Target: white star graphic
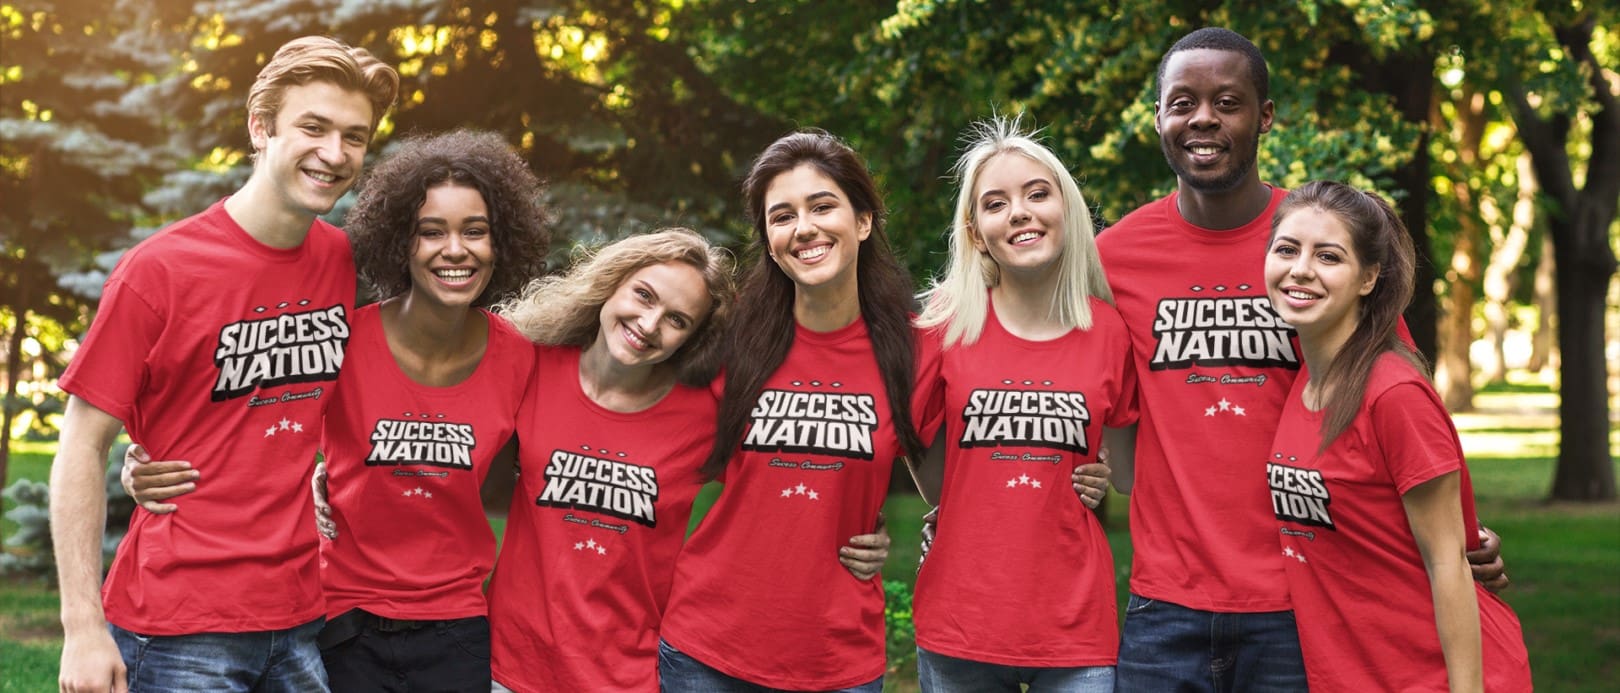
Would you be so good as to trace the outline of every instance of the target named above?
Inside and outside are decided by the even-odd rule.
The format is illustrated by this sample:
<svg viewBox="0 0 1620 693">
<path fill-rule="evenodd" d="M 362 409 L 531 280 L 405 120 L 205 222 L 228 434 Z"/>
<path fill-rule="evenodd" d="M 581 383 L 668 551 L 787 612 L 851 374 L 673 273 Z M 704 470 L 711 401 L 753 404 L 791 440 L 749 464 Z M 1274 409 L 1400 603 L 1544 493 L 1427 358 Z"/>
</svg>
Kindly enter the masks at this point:
<svg viewBox="0 0 1620 693">
<path fill-rule="evenodd" d="M 1038 489 L 1042 486 L 1040 480 L 1031 480 L 1030 485 L 1034 488 Z"/>
<path fill-rule="evenodd" d="M 302 424 L 298 422 L 294 422 L 292 425 L 292 431 L 297 432 L 302 432 L 303 428 Z"/>
<path fill-rule="evenodd" d="M 410 497 L 413 493 L 409 490 L 405 490 L 402 495 L 405 497 Z"/>
<path fill-rule="evenodd" d="M 1016 479 L 1009 479 L 1007 483 L 1007 488 L 1014 488 L 1017 484 Z"/>
<path fill-rule="evenodd" d="M 1231 403 L 1223 397 L 1223 398 L 1216 403 L 1221 411 L 1226 411 L 1230 409 Z"/>
<path fill-rule="evenodd" d="M 285 417 L 278 422 L 281 430 L 285 430 L 289 429 L 291 422 Z"/>
<path fill-rule="evenodd" d="M 1214 416 L 1216 412 L 1216 406 L 1209 406 L 1205 411 L 1205 416 Z"/>
<path fill-rule="evenodd" d="M 606 551 L 604 546 L 598 546 L 597 549 L 596 549 L 599 555 L 605 555 Z"/>
<path fill-rule="evenodd" d="M 277 428 L 273 425 L 267 428 L 265 433 L 265 437 L 270 437 L 275 435 Z"/>
<path fill-rule="evenodd" d="M 416 495 L 421 495 L 425 492 L 424 491 L 421 487 L 417 487 L 412 491 Z"/>
<path fill-rule="evenodd" d="M 424 495 L 427 498 L 432 498 L 433 494 L 429 491 L 430 492 L 425 492 Z"/>
<path fill-rule="evenodd" d="M 596 548 L 597 544 L 593 539 L 589 539 L 586 543 L 586 547 L 592 549 Z"/>
<path fill-rule="evenodd" d="M 800 483 L 795 488 L 795 494 L 802 495 L 806 492 L 807 488 L 804 484 Z"/>
<path fill-rule="evenodd" d="M 1306 557 L 1303 553 L 1297 554 L 1297 558 L 1300 563 L 1307 563 Z"/>
<path fill-rule="evenodd" d="M 1295 555 L 1293 549 L 1290 547 L 1284 547 L 1283 553 L 1285 556 L 1292 557 Z"/>
<path fill-rule="evenodd" d="M 574 545 L 574 550 L 578 551 L 584 549 L 584 544 L 581 542 L 576 542 Z"/>
<path fill-rule="evenodd" d="M 1234 406 L 1232 409 L 1233 413 L 1238 416 L 1245 416 L 1245 409 L 1240 406 Z"/>
<path fill-rule="evenodd" d="M 807 493 L 809 500 L 816 500 L 820 497 L 817 492 L 812 490 Z"/>
<path fill-rule="evenodd" d="M 1029 485 L 1030 479 L 1027 475 L 1021 475 L 1018 479 L 1020 485 Z"/>
<path fill-rule="evenodd" d="M 789 497 L 794 494 L 791 488 L 786 488 L 788 489 L 783 489 L 781 496 L 784 497 Z"/>
</svg>

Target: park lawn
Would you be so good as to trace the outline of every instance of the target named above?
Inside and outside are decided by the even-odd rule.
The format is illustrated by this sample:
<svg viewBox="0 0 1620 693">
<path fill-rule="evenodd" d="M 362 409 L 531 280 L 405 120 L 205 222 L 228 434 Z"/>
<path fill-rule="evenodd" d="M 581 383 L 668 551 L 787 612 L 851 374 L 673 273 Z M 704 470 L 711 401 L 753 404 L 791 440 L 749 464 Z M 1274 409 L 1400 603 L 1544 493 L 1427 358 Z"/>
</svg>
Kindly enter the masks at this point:
<svg viewBox="0 0 1620 693">
<path fill-rule="evenodd" d="M 1484 414 L 1458 416 L 1482 520 L 1503 537 L 1512 586 L 1503 596 L 1523 621 L 1536 686 L 1545 691 L 1609 691 L 1620 676 L 1620 580 L 1620 504 L 1584 505 L 1548 504 L 1544 500 L 1552 475 L 1557 438 L 1544 404 L 1552 394 L 1544 387 L 1518 387 L 1490 390 L 1478 396 Z M 6 580 L 0 586 L 0 692 L 53 690 L 61 643 L 55 592 L 40 582 Z M 916 495 L 896 495 L 884 507 L 894 544 L 883 577 L 910 585 L 914 580 L 923 502 Z M 1108 505 L 1109 537 L 1116 560 L 1117 597 L 1122 611 L 1131 566 L 1126 497 L 1112 494 Z M 46 479 L 52 445 L 23 442 L 12 456 L 10 478 Z M 915 691 L 914 662 L 905 657 L 886 689 Z M 701 494 L 693 522 L 713 502 L 714 487 Z M 1530 409 L 1541 414 L 1517 414 Z"/>
</svg>

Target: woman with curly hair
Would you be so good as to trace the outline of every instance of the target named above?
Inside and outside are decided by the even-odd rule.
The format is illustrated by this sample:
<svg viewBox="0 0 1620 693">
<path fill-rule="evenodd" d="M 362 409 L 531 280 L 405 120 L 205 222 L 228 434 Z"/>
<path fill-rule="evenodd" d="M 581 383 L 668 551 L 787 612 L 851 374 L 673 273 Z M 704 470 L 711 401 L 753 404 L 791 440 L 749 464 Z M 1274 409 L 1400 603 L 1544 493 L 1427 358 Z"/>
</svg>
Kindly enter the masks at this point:
<svg viewBox="0 0 1620 693">
<path fill-rule="evenodd" d="M 755 160 L 743 186 L 757 258 L 744 280 L 741 301 L 727 334 L 726 372 L 715 437 L 702 471 L 707 477 L 723 476 L 724 490 L 677 560 L 659 656 L 660 680 L 665 691 L 757 690 L 761 687 L 799 690 L 881 690 L 884 667 L 884 591 L 875 573 L 848 575 L 839 567 L 838 556 L 856 551 L 849 538 L 875 530 L 895 458 L 920 449 L 911 414 L 914 361 L 909 278 L 891 253 L 884 235 L 884 206 L 871 176 L 854 150 L 826 132 L 805 130 L 778 139 Z"/>
<path fill-rule="evenodd" d="M 321 436 L 330 493 L 330 522 L 322 522 L 321 569 L 329 619 L 320 636 L 322 655 L 333 690 L 379 690 L 406 681 L 413 690 L 489 691 L 489 627 L 482 585 L 495 559 L 495 541 L 483 513 L 479 490 L 496 455 L 514 434 L 514 418 L 535 364 L 533 345 L 508 322 L 484 309 L 541 271 L 549 238 L 538 182 L 523 160 L 495 133 L 458 131 L 409 138 L 373 170 L 344 225 L 353 242 L 360 276 L 381 301 L 358 309 L 350 320 L 345 362 L 326 408 Z M 126 465 L 125 486 L 142 502 L 168 497 L 139 477 L 161 465 Z M 265 435 L 315 435 L 292 427 Z"/>
</svg>

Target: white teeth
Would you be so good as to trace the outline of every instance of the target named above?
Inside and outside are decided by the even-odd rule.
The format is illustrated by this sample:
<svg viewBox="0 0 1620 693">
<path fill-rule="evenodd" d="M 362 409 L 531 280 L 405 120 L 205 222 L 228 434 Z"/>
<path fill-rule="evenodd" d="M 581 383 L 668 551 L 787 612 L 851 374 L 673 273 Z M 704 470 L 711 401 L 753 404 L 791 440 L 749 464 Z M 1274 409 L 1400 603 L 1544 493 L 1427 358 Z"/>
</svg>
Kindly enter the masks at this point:
<svg viewBox="0 0 1620 693">
<path fill-rule="evenodd" d="M 310 171 L 308 175 L 315 179 L 325 183 L 332 183 L 339 179 L 336 176 L 332 174 Z"/>
<path fill-rule="evenodd" d="M 473 269 L 441 269 L 439 270 L 434 270 L 434 274 L 441 278 L 449 280 L 460 280 L 470 278 L 473 273 Z"/>
<path fill-rule="evenodd" d="M 1198 146 L 1189 148 L 1193 153 L 1199 155 L 1212 155 L 1218 152 L 1220 150 L 1216 147 L 1204 146 Z"/>
<path fill-rule="evenodd" d="M 1289 290 L 1284 293 L 1291 298 L 1303 300 L 1310 300 L 1318 298 L 1314 295 L 1303 291 L 1293 290 Z"/>
<path fill-rule="evenodd" d="M 1018 244 L 1028 240 L 1038 238 L 1039 234 L 1035 232 L 1027 232 L 1018 234 L 1011 238 L 1009 242 L 1013 244 Z"/>
<path fill-rule="evenodd" d="M 801 260 L 810 260 L 824 256 L 831 246 L 824 245 L 814 247 L 799 251 L 794 255 Z"/>
<path fill-rule="evenodd" d="M 627 328 L 623 330 L 627 340 L 631 345 L 637 349 L 647 349 L 647 342 L 639 337 L 633 330 Z"/>
</svg>

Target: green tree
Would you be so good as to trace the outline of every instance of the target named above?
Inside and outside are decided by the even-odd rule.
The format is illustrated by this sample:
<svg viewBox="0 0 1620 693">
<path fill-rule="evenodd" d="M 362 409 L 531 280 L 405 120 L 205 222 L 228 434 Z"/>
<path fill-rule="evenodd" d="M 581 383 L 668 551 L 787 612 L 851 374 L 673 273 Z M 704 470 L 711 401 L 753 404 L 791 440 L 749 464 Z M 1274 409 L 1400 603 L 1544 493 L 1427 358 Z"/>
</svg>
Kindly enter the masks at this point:
<svg viewBox="0 0 1620 693">
<path fill-rule="evenodd" d="M 6 346 L 7 366 L 4 411 L 0 426 L 0 484 L 4 483 L 12 417 L 20 406 L 14 396 L 22 362 L 19 349 L 34 314 L 66 324 L 78 323 L 85 300 L 96 293 L 59 283 L 62 273 L 95 268 L 95 257 L 123 239 L 143 220 L 141 199 L 147 185 L 169 162 L 163 131 L 147 114 L 161 111 L 148 88 L 152 70 L 165 64 L 167 56 L 138 42 L 112 40 L 130 31 L 146 13 L 135 3 L 119 2 L 112 10 L 98 3 L 9 0 L 0 5 L 0 202 L 0 306 L 12 317 Z"/>
</svg>

